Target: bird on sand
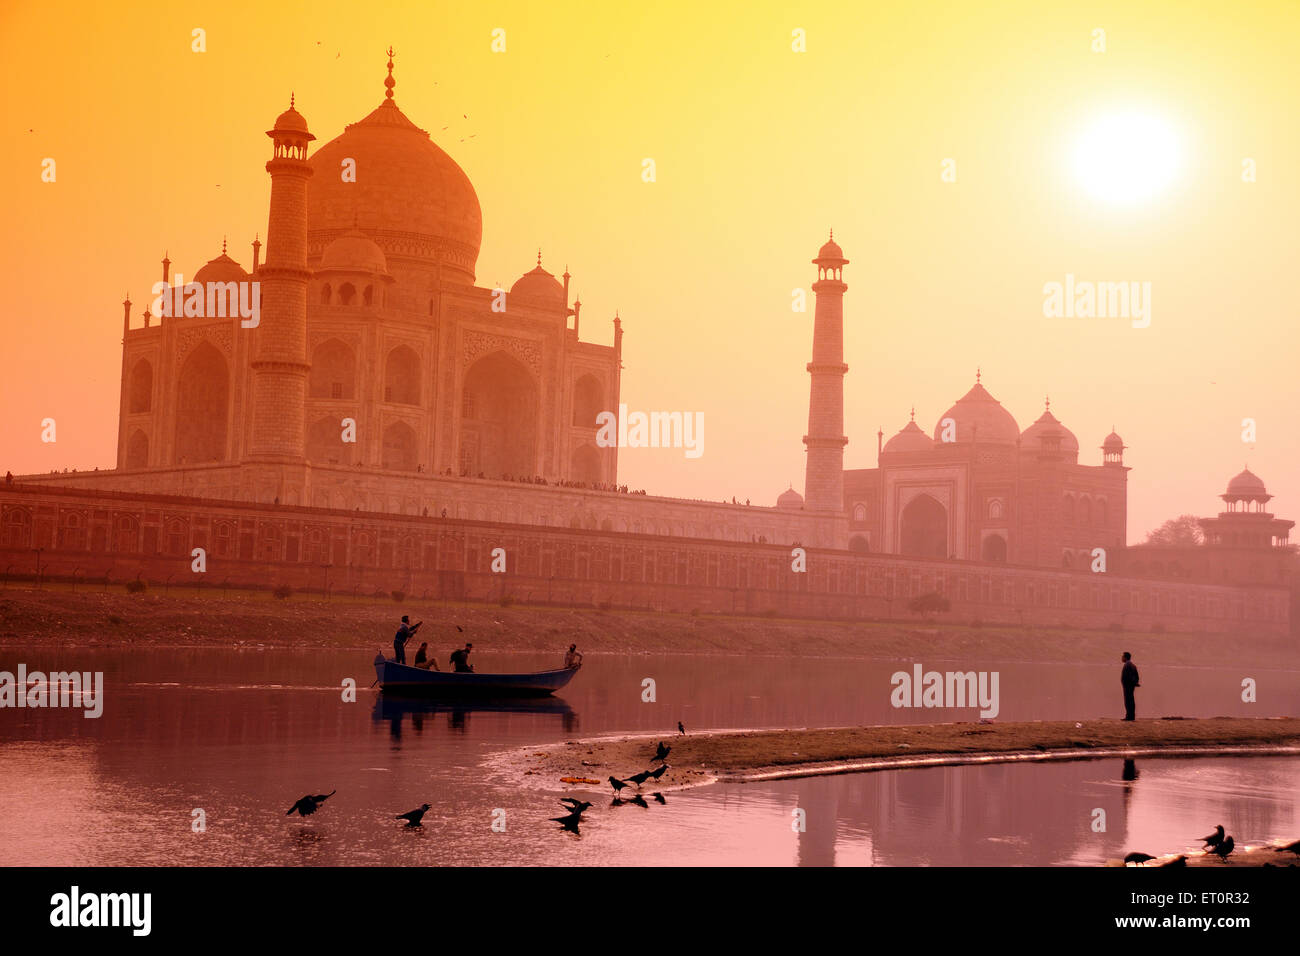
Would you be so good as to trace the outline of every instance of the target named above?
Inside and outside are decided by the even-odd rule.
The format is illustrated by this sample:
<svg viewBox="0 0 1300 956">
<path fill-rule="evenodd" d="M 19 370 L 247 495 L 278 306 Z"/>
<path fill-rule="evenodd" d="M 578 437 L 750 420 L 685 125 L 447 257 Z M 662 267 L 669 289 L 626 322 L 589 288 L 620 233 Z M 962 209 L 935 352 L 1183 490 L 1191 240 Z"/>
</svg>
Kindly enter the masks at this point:
<svg viewBox="0 0 1300 956">
<path fill-rule="evenodd" d="M 561 798 L 561 803 L 568 806 L 572 814 L 580 815 L 594 805 L 591 802 L 581 801 L 571 797 Z"/>
<path fill-rule="evenodd" d="M 1300 840 L 1291 843 L 1277 848 L 1278 852 L 1290 852 L 1300 857 Z"/>
<path fill-rule="evenodd" d="M 672 748 L 667 746 L 660 740 L 655 754 L 652 760 L 663 762 L 666 758 Z"/>
<path fill-rule="evenodd" d="M 1128 853 L 1124 858 L 1125 864 L 1133 863 L 1140 865 L 1157 858 L 1152 855 L 1136 851 Z"/>
<path fill-rule="evenodd" d="M 554 822 L 559 823 L 562 829 L 567 830 L 576 834 L 579 833 L 579 826 L 581 822 L 581 814 L 576 812 L 561 817 L 553 818 L 549 818 Z"/>
<path fill-rule="evenodd" d="M 1234 847 L 1234 841 L 1233 836 L 1229 835 L 1220 843 L 1207 852 L 1220 856 L 1226 864 L 1227 858 L 1233 851 Z"/>
<path fill-rule="evenodd" d="M 306 795 L 296 802 L 286 813 L 286 815 L 292 815 L 296 810 L 301 816 L 305 816 L 315 813 L 321 804 L 336 792 L 336 790 L 324 795 Z"/>
<path fill-rule="evenodd" d="M 661 792 L 656 792 L 651 795 L 655 801 L 660 804 L 666 804 L 666 800 Z"/>
<path fill-rule="evenodd" d="M 619 779 L 611 775 L 608 779 L 616 794 L 618 794 L 621 790 L 627 786 L 627 781 Z"/>
<path fill-rule="evenodd" d="M 1168 867 L 1187 867 L 1187 857 L 1180 854 L 1173 859 L 1159 865 L 1161 868 Z"/>
<path fill-rule="evenodd" d="M 408 821 L 407 827 L 418 827 L 422 826 L 421 820 L 423 816 L 432 806 L 426 803 L 420 807 L 411 811 L 396 816 L 395 819 L 404 819 Z"/>
<path fill-rule="evenodd" d="M 682 722 L 679 721 L 677 725 L 680 734 L 685 736 L 686 732 Z"/>
<path fill-rule="evenodd" d="M 636 794 L 627 801 L 640 807 L 648 809 L 648 805 L 645 800 L 640 794 Z"/>
<path fill-rule="evenodd" d="M 649 772 L 649 776 L 653 779 L 657 781 L 662 777 L 668 768 L 669 767 L 665 763 L 656 768 L 652 771 Z"/>
<path fill-rule="evenodd" d="M 628 779 L 630 782 L 635 783 L 638 789 L 644 784 L 644 782 L 652 776 L 652 771 L 643 771 L 632 775 Z"/>
<path fill-rule="evenodd" d="M 1215 832 L 1203 838 L 1201 842 L 1207 847 L 1212 847 L 1217 846 L 1223 842 L 1225 834 L 1224 828 L 1221 824 L 1215 827 Z"/>
</svg>

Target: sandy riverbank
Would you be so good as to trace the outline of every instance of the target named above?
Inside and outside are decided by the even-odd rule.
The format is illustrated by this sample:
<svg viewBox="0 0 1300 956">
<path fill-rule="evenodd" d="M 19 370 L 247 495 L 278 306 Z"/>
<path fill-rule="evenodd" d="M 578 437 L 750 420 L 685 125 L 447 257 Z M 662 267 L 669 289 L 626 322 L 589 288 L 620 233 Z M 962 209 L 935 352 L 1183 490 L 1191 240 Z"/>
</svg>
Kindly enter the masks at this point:
<svg viewBox="0 0 1300 956">
<path fill-rule="evenodd" d="M 1286 753 L 1300 756 L 1300 718 L 1219 718 L 1204 719 L 1106 720 L 1003 723 L 962 723 L 651 736 L 615 736 L 576 740 L 500 753 L 488 761 L 493 773 L 518 785 L 560 792 L 613 793 L 607 777 L 627 778 L 631 774 L 660 765 L 653 758 L 660 741 L 671 747 L 661 779 L 645 781 L 643 792 L 668 791 L 721 782 L 748 782 L 805 776 L 977 763 L 1120 757 Z M 1266 846 L 1243 845 L 1233 855 L 1233 864 L 1289 866 L 1298 858 Z M 1216 857 L 1187 852 L 1186 865 L 1226 865 Z M 1171 853 L 1148 864 L 1154 866 L 1174 859 Z"/>
<path fill-rule="evenodd" d="M 865 658 L 898 661 L 924 655 L 927 659 L 1113 663 L 1121 650 L 1131 650 L 1142 664 L 1217 665 L 1229 659 L 1240 665 L 1296 667 L 1300 661 L 1293 639 L 1229 635 L 1156 634 L 966 626 L 935 622 L 834 622 L 521 606 L 470 605 L 342 597 L 277 600 L 266 593 L 185 592 L 128 594 L 120 590 L 89 590 L 9 588 L 0 592 L 0 645 L 76 642 L 104 646 L 176 646 L 253 644 L 373 649 L 388 643 L 402 613 L 426 622 L 421 635 L 444 641 L 457 639 L 456 624 L 481 650 L 557 652 L 575 641 L 585 653 L 634 654 L 672 653 Z"/>
</svg>

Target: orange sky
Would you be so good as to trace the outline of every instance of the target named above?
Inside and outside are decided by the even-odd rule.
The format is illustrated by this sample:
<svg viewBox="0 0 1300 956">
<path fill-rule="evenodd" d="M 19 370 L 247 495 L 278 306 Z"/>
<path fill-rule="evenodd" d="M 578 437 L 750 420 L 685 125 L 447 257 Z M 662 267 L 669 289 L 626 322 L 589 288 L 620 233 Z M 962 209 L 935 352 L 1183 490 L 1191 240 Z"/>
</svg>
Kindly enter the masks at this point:
<svg viewBox="0 0 1300 956">
<path fill-rule="evenodd" d="M 245 267 L 253 234 L 266 228 L 268 127 L 292 92 L 321 143 L 381 101 L 386 45 L 396 46 L 396 102 L 467 170 L 484 210 L 479 285 L 508 284 L 533 265 L 538 245 L 553 272 L 568 265 L 583 302 L 583 336 L 608 344 L 615 307 L 626 322 L 623 398 L 632 408 L 704 412 L 704 456 L 652 448 L 621 452 L 620 480 L 657 493 L 771 503 L 788 482 L 802 488 L 812 313 L 791 312 L 791 289 L 812 284 L 811 259 L 831 225 L 846 253 L 847 467 L 874 466 L 877 428 L 897 432 L 912 404 L 927 431 L 983 367 L 983 382 L 1025 426 L 1040 414 L 1044 393 L 1094 465 L 1112 423 L 1130 445 L 1130 541 L 1177 513 L 1210 514 L 1227 479 L 1247 463 L 1268 482 L 1278 514 L 1300 518 L 1296 306 L 1284 277 L 1296 271 L 1300 201 L 1300 6 L 1278 3 L 650 4 L 412 3 L 395 12 L 352 3 L 9 3 L 0 8 L 4 294 L 0 394 L 0 468 L 19 472 L 113 464 L 124 291 L 142 311 L 165 249 L 185 276 L 219 252 L 223 234 Z M 1097 203 L 1072 172 L 1069 145 L 1092 117 L 1137 108 L 1160 117 L 1179 133 L 1182 173 L 1158 199 L 1124 205 Z M 1086 280 L 1152 282 L 1153 322 L 1142 330 L 1121 319 L 1045 319 L 1042 286 L 1069 273 Z M 39 442 L 43 417 L 58 420 L 58 443 Z M 1241 442 L 1242 418 L 1257 419 L 1258 443 Z M 57 183 L 40 182 L 42 158 L 57 160 Z M 192 28 L 207 30 L 207 53 L 191 52 Z M 658 182 L 641 182 L 642 158 L 656 159 Z M 492 28 L 506 29 L 506 53 L 490 52 Z M 1240 181 L 1244 157 L 1257 161 L 1258 182 Z M 956 160 L 957 183 L 940 181 L 943 159 Z M 791 51 L 793 29 L 806 30 L 807 53 Z M 1093 29 L 1106 30 L 1106 53 L 1091 52 Z"/>
</svg>

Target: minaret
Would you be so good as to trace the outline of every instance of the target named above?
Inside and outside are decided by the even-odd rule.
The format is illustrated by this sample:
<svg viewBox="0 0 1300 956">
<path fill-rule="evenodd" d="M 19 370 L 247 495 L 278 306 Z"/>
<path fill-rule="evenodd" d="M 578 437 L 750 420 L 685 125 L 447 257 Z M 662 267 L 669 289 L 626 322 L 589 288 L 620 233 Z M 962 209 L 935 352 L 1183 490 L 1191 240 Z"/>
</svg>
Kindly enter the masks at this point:
<svg viewBox="0 0 1300 956">
<path fill-rule="evenodd" d="M 307 266 L 307 230 L 306 207 L 307 182 L 313 172 L 306 159 L 307 144 L 314 139 L 303 116 L 295 110 L 292 97 L 290 108 L 279 116 L 268 135 L 273 141 L 273 157 L 265 166 L 272 179 L 266 257 L 255 278 L 260 284 L 260 316 L 258 325 L 244 333 L 252 335 L 253 402 L 249 460 L 302 465 L 305 461 L 304 415 L 307 378 L 310 368 L 306 352 L 307 285 L 311 274 Z M 259 476 L 259 500 L 267 497 L 265 477 Z"/>
<path fill-rule="evenodd" d="M 822 246 L 813 262 L 818 268 L 818 280 L 812 287 L 816 298 L 812 358 L 807 367 L 811 377 L 808 432 L 803 439 L 807 452 L 804 508 L 809 511 L 838 512 L 843 511 L 843 450 L 848 441 L 844 433 L 843 379 L 848 367 L 843 361 L 843 296 L 848 286 L 842 281 L 842 267 L 849 261 L 843 258 L 841 248 L 834 242 L 832 231 L 830 240 Z"/>
</svg>

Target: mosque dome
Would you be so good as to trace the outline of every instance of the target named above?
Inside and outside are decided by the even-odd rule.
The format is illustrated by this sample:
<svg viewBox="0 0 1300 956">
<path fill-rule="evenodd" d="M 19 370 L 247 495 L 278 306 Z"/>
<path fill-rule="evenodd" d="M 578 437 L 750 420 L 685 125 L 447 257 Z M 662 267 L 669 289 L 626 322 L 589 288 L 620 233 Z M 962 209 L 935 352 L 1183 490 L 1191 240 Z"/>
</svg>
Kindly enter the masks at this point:
<svg viewBox="0 0 1300 956">
<path fill-rule="evenodd" d="M 1114 430 L 1104 439 L 1102 448 L 1104 453 L 1113 454 L 1118 454 L 1124 452 L 1125 446 L 1123 440 Z"/>
<path fill-rule="evenodd" d="M 567 305 L 564 289 L 561 283 L 551 274 L 542 268 L 539 255 L 539 263 L 535 268 L 522 276 L 512 285 L 509 295 L 542 301 L 562 307 Z"/>
<path fill-rule="evenodd" d="M 355 229 L 331 241 L 324 249 L 317 271 L 355 271 L 380 275 L 387 275 L 387 261 L 383 252 L 377 244 L 363 233 Z"/>
<path fill-rule="evenodd" d="M 843 255 L 841 247 L 834 241 L 832 236 L 819 250 L 818 259 L 843 259 Z"/>
<path fill-rule="evenodd" d="M 1014 444 L 1020 436 L 1020 429 L 1014 418 L 980 383 L 977 375 L 977 382 L 958 402 L 942 415 L 934 430 L 933 436 L 935 441 L 941 441 L 944 429 L 943 421 L 950 418 L 956 423 L 955 442 L 962 443 L 977 440 L 982 443 L 997 443 Z"/>
<path fill-rule="evenodd" d="M 292 131 L 307 134 L 309 138 L 314 139 L 310 136 L 306 119 L 292 106 L 278 116 L 273 127 L 273 131 L 281 132 Z"/>
<path fill-rule="evenodd" d="M 1050 408 L 1046 408 L 1042 415 L 1020 434 L 1022 449 L 1027 452 L 1036 452 L 1043 449 L 1043 438 L 1049 438 L 1055 435 L 1059 436 L 1059 447 L 1062 454 L 1068 458 L 1072 457 L 1076 462 L 1080 446 L 1076 436 L 1050 412 Z"/>
<path fill-rule="evenodd" d="M 1247 468 L 1229 481 L 1224 498 L 1269 498 L 1264 482 Z"/>
<path fill-rule="evenodd" d="M 249 276 L 238 263 L 227 255 L 223 248 L 222 254 L 208 262 L 197 271 L 192 281 L 198 283 L 217 282 L 221 283 L 246 281 Z"/>
<path fill-rule="evenodd" d="M 393 99 L 387 99 L 363 119 L 347 126 L 343 133 L 321 146 L 307 161 L 315 173 L 307 182 L 308 249 L 315 250 L 356 226 L 391 254 L 398 249 L 404 257 L 439 266 L 447 279 L 472 285 L 482 236 L 482 215 L 476 192 L 463 170 L 397 107 Z M 355 182 L 345 181 L 341 174 L 346 159 L 355 162 Z"/>
<path fill-rule="evenodd" d="M 891 454 L 928 451 L 932 449 L 934 444 L 931 438 L 924 433 L 913 419 L 883 446 L 882 454 Z"/>
<path fill-rule="evenodd" d="M 788 490 L 780 494 L 777 499 L 776 507 L 786 509 L 803 509 L 804 497 L 796 491 L 791 486 Z"/>
</svg>

